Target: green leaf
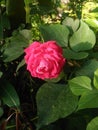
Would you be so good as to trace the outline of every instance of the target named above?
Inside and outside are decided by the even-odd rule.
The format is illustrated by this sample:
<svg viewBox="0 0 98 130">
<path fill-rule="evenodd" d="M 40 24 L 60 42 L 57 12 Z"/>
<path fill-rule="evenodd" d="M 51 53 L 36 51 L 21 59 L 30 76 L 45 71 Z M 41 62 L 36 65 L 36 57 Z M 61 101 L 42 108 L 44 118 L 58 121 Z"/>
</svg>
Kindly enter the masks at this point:
<svg viewBox="0 0 98 130">
<path fill-rule="evenodd" d="M 10 62 L 16 59 L 23 54 L 23 47 L 21 47 L 21 44 L 24 44 L 24 42 L 17 39 L 15 40 L 16 39 L 11 39 L 11 41 L 7 41 L 6 44 L 8 46 L 4 46 L 3 50 L 4 49 L 3 57 L 3 61 L 6 62 Z"/>
<path fill-rule="evenodd" d="M 25 66 L 25 60 L 23 59 L 18 65 L 16 71 L 17 72 L 24 64 Z"/>
<path fill-rule="evenodd" d="M 59 24 L 53 24 L 55 25 L 52 24 L 50 25 L 44 25 L 40 27 L 40 30 L 45 41 L 52 40 L 58 41 L 57 42 L 58 44 L 63 47 L 68 46 L 68 41 L 69 31 L 67 27 Z"/>
<path fill-rule="evenodd" d="M 85 61 L 85 62 L 82 66 L 81 64 L 81 68 L 76 71 L 76 75 L 79 76 L 80 76 L 84 75 L 89 77 L 92 78 L 94 77 L 94 73 L 95 71 L 98 67 L 98 61 L 94 59 L 92 60 Z"/>
<path fill-rule="evenodd" d="M 98 90 L 98 68 L 94 73 L 94 81 L 93 81 L 95 88 L 97 88 Z"/>
<path fill-rule="evenodd" d="M 81 24 L 79 29 L 75 32 L 74 33 L 70 39 L 70 45 L 73 50 L 77 52 L 87 50 L 89 50 L 93 48 L 95 44 L 96 40 L 94 32 L 90 29 L 88 25 L 82 21 L 81 20 Z"/>
<path fill-rule="evenodd" d="M 98 108 L 98 90 L 91 90 L 93 91 L 89 91 L 83 94 L 80 98 L 78 105 L 78 110 L 82 109 L 91 108 Z"/>
<path fill-rule="evenodd" d="M 72 92 L 76 95 L 82 95 L 84 93 L 92 90 L 91 82 L 90 78 L 89 78 L 86 76 L 78 76 L 80 77 L 76 77 L 70 80 L 69 81 L 69 86 Z"/>
<path fill-rule="evenodd" d="M 86 130 L 98 130 L 98 117 L 96 117 L 92 119 L 88 124 Z"/>
<path fill-rule="evenodd" d="M 60 84 L 57 84 L 47 83 L 42 86 L 41 87 L 37 93 L 37 97 L 36 98 L 37 102 L 38 116 L 38 130 L 41 126 L 46 125 L 47 125 L 59 119 L 60 118 L 61 118 L 65 117 L 69 115 L 74 111 L 75 111 L 77 104 L 77 97 L 73 95 L 68 86 Z"/>
<path fill-rule="evenodd" d="M 77 19 L 75 20 L 70 17 L 65 17 L 67 18 L 63 20 L 63 25 L 65 25 L 69 27 L 71 27 L 74 32 L 78 29 L 79 25 L 79 19 Z"/>
<path fill-rule="evenodd" d="M 19 33 L 28 41 L 30 41 L 32 38 L 32 32 L 31 31 L 27 29 L 22 29 L 24 30 L 20 30 Z"/>
<path fill-rule="evenodd" d="M 14 88 L 9 82 L 5 81 L 1 82 L 0 83 L 0 98 L 4 101 L 2 102 L 10 107 L 14 107 L 18 108 L 20 105 L 19 97 L 18 96 Z"/>
<path fill-rule="evenodd" d="M 86 58 L 88 55 L 88 53 L 84 52 L 75 52 L 69 49 L 63 49 L 63 55 L 64 55 L 66 59 L 71 59 L 78 60 Z"/>
<path fill-rule="evenodd" d="M 24 48 L 28 46 L 30 38 L 31 38 L 31 34 L 29 30 L 24 30 L 20 31 L 15 33 L 17 34 L 13 34 L 13 36 L 7 39 L 6 38 L 6 42 L 4 46 L 3 47 L 4 52 L 3 55 L 3 60 L 4 62 L 8 62 L 12 61 L 16 59 L 24 53 Z"/>
<path fill-rule="evenodd" d="M 87 18 L 86 20 L 85 18 L 85 22 L 90 25 L 90 26 L 95 28 L 98 29 L 98 20 L 96 19 L 91 19 Z"/>
</svg>

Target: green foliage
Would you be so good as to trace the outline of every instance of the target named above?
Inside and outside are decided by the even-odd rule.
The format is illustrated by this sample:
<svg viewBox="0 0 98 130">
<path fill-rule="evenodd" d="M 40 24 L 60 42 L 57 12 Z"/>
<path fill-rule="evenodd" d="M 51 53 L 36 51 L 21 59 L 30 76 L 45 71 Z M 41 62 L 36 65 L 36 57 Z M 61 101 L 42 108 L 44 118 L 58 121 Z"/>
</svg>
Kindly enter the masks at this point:
<svg viewBox="0 0 98 130">
<path fill-rule="evenodd" d="M 75 20 L 70 17 L 66 17 L 63 21 L 63 23 L 62 21 L 63 25 L 67 25 L 69 27 L 75 32 L 79 27 L 79 19 L 75 19 Z"/>
<path fill-rule="evenodd" d="M 47 83 L 42 86 L 41 87 L 38 92 L 37 95 L 37 99 L 38 115 L 39 119 L 38 117 L 39 124 L 38 122 L 38 128 L 39 128 L 43 125 L 47 125 L 51 123 L 60 118 L 63 118 L 69 115 L 73 112 L 75 111 L 77 105 L 77 101 L 78 101 L 76 96 L 73 95 L 69 89 L 68 86 L 60 84 L 53 84 Z"/>
<path fill-rule="evenodd" d="M 72 0 L 68 1 L 64 4 L 64 0 L 13 0 L 0 0 L 0 130 L 10 130 L 17 129 L 24 130 L 65 130 L 97 130 L 98 128 L 98 87 L 98 22 L 98 6 L 97 1 L 79 0 Z M 63 55 L 66 60 L 65 66 L 60 74 L 57 78 L 53 79 L 42 80 L 37 78 L 31 77 L 30 73 L 26 69 L 24 58 L 24 49 L 29 46 L 29 44 L 35 41 L 45 42 L 50 40 L 54 40 L 61 46 L 63 51 Z"/>
<path fill-rule="evenodd" d="M 64 26 L 59 24 L 55 24 L 53 25 L 44 25 L 40 27 L 40 30 L 42 34 L 45 41 L 52 40 L 56 40 L 60 46 L 61 45 L 63 47 L 67 46 L 66 47 L 68 46 L 68 41 L 69 31 L 66 26 Z M 61 38 L 62 36 L 62 40 Z"/>
<path fill-rule="evenodd" d="M 94 78 L 93 83 L 94 81 L 94 85 L 98 90 L 98 68 L 94 73 Z"/>
<path fill-rule="evenodd" d="M 72 92 L 76 95 L 81 95 L 81 96 L 78 103 L 78 108 L 77 108 L 78 110 L 88 108 L 98 108 L 98 90 L 94 88 L 95 87 L 97 88 L 96 84 L 97 85 L 96 79 L 97 77 L 97 69 L 94 74 L 94 82 L 93 88 L 91 84 L 91 79 L 85 76 L 81 76 L 73 78 L 74 79 L 69 80 L 69 85 L 71 89 Z"/>
<path fill-rule="evenodd" d="M 83 59 L 87 57 L 88 57 L 88 53 L 86 52 L 74 52 L 73 50 L 69 49 L 63 49 L 64 55 L 67 59 L 71 59 L 78 60 Z"/>
<path fill-rule="evenodd" d="M 20 105 L 19 97 L 18 96 L 14 88 L 10 83 L 6 81 L 2 81 L 1 83 L 0 81 L 0 98 L 4 101 L 2 102 L 10 107 L 14 107 L 18 108 Z"/>
<path fill-rule="evenodd" d="M 24 47 L 27 47 L 29 43 L 30 38 L 31 40 L 32 35 L 30 31 L 31 30 L 23 29 L 25 30 L 20 30 L 13 33 L 12 37 L 6 39 L 5 43 L 6 41 L 6 44 L 1 48 L 4 50 L 3 55 L 3 60 L 4 62 L 8 62 L 12 61 L 16 59 L 24 53 Z"/>
<path fill-rule="evenodd" d="M 70 45 L 73 50 L 77 52 L 82 51 L 88 50 L 93 48 L 95 44 L 96 40 L 95 42 L 96 39 L 93 31 L 89 28 L 87 24 L 86 24 L 82 21 L 81 20 L 80 27 L 75 33 L 74 33 L 70 39 Z"/>
<path fill-rule="evenodd" d="M 98 117 L 95 117 L 94 119 L 90 121 L 88 125 L 86 130 L 97 130 L 98 128 Z"/>
<path fill-rule="evenodd" d="M 98 21 L 95 19 L 89 19 L 89 18 L 84 21 L 87 23 L 92 27 L 97 29 L 96 30 L 98 29 Z"/>
<path fill-rule="evenodd" d="M 78 110 L 82 109 L 91 108 L 98 108 L 98 91 L 97 90 L 94 90 L 90 91 L 86 93 L 83 94 L 80 99 L 78 105 Z"/>
<path fill-rule="evenodd" d="M 69 81 L 69 85 L 71 90 L 74 94 L 78 96 L 83 94 L 84 93 L 85 93 L 92 90 L 91 82 L 90 78 L 89 78 L 85 76 L 78 76 L 80 77 L 76 77 L 70 80 Z"/>
<path fill-rule="evenodd" d="M 83 76 L 83 75 L 87 76 L 91 78 L 93 78 L 95 70 L 97 69 L 98 65 L 98 61 L 94 59 L 92 59 L 87 61 L 86 61 L 83 63 L 81 68 L 80 68 L 76 71 L 76 75 L 81 76 L 79 75 Z"/>
<path fill-rule="evenodd" d="M 18 27 L 21 23 L 25 23 L 26 19 L 26 15 L 25 17 L 26 13 L 24 7 L 24 0 L 14 0 L 14 3 L 13 0 L 7 0 L 6 3 L 6 14 L 8 15 L 11 25 L 11 26 L 13 29 Z"/>
</svg>

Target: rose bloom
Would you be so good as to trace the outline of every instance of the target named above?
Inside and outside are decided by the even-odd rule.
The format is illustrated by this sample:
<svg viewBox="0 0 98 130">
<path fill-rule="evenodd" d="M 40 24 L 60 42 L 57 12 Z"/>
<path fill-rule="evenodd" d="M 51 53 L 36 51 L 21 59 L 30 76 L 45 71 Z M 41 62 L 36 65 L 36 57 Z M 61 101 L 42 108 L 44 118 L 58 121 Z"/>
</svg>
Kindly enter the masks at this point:
<svg viewBox="0 0 98 130">
<path fill-rule="evenodd" d="M 43 79 L 48 79 L 57 78 L 60 73 L 61 72 L 64 65 L 66 61 L 62 54 L 63 52 L 62 53 L 62 48 L 60 46 L 59 47 L 55 41 L 49 41 L 42 44 L 39 42 L 35 42 L 37 41 L 33 42 L 29 47 L 27 47 L 24 51 L 26 54 L 24 58 L 27 65 L 27 69 L 31 74 L 33 77 L 37 77 Z"/>
</svg>

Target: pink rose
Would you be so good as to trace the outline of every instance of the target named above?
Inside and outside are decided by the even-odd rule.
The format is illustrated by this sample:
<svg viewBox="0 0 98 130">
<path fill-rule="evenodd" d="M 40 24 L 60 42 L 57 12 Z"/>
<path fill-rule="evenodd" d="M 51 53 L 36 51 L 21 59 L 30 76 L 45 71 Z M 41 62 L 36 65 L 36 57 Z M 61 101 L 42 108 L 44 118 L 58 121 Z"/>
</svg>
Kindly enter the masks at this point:
<svg viewBox="0 0 98 130">
<path fill-rule="evenodd" d="M 49 41 L 47 42 L 46 42 L 42 44 L 39 42 L 33 42 L 29 47 L 24 50 L 26 54 L 24 58 L 27 65 L 27 69 L 31 74 L 33 77 L 37 77 L 43 79 L 50 79 L 58 77 L 58 76 L 60 73 L 61 72 L 66 60 L 65 59 L 62 54 L 62 48 L 60 46 L 59 47 L 55 41 Z"/>
</svg>

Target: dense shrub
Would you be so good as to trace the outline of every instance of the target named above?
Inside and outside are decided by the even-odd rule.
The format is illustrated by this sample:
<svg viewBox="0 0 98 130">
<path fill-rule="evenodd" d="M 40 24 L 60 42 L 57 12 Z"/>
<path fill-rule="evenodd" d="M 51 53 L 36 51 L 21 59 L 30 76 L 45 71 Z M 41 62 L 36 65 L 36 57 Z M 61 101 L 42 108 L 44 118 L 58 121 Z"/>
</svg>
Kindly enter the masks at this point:
<svg viewBox="0 0 98 130">
<path fill-rule="evenodd" d="M 97 1 L 85 0 L 48 0 L 41 1 L 43 0 L 0 0 L 0 130 L 68 130 L 97 130 L 98 128 L 98 60 L 98 40 L 97 36 L 98 30 L 98 6 Z"/>
</svg>

